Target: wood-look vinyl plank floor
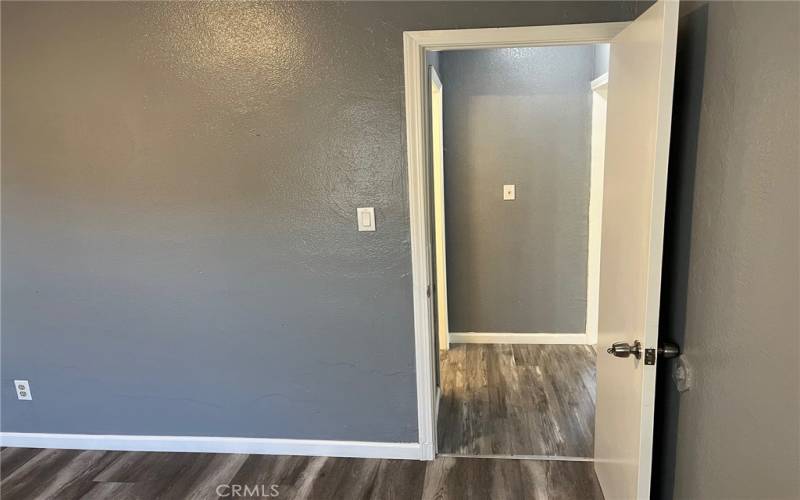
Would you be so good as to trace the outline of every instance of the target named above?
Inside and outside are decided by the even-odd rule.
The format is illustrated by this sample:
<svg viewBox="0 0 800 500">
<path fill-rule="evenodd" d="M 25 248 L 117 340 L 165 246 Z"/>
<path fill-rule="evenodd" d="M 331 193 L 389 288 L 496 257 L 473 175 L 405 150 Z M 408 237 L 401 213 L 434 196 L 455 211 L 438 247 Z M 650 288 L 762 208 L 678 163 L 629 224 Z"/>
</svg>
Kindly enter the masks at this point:
<svg viewBox="0 0 800 500">
<path fill-rule="evenodd" d="M 459 455 L 525 455 L 593 458 L 595 403 L 595 368 L 596 352 L 593 347 L 584 345 L 456 344 L 446 351 L 440 351 L 441 394 L 437 427 L 439 453 Z"/>
<path fill-rule="evenodd" d="M 603 498 L 590 462 L 515 460 L 441 457 L 433 461 L 396 460 L 218 454 L 119 452 L 42 449 L 4 448 L 0 454 L 0 496 L 3 500 L 42 499 L 212 499 L 220 498 L 217 489 L 219 485 L 247 485 L 254 494 L 235 498 L 262 498 L 274 484 L 280 500 L 327 500 L 331 499 L 362 500 L 535 499 L 591 500 Z"/>
</svg>

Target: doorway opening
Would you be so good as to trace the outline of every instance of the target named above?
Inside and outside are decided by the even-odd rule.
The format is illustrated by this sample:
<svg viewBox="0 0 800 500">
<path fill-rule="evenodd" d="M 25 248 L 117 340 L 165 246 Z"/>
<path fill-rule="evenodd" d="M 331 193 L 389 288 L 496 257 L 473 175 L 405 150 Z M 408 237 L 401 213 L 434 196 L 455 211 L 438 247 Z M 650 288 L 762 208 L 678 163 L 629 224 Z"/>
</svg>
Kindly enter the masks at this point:
<svg viewBox="0 0 800 500">
<path fill-rule="evenodd" d="M 483 412 L 508 419 L 511 409 L 521 416 L 502 431 L 482 430 L 456 444 L 475 454 L 492 449 L 489 455 L 590 461 L 605 497 L 648 498 L 650 483 L 661 264 L 678 8 L 677 2 L 658 1 L 633 22 L 514 28 L 414 32 L 404 33 L 404 53 L 410 223 L 420 457 L 429 460 L 437 455 L 437 435 L 445 373 L 439 366 L 440 346 L 450 355 L 458 344 L 467 360 L 471 349 L 490 340 L 497 356 L 493 373 L 488 362 L 477 362 L 474 386 L 487 389 L 474 392 Z M 521 253 L 524 241 L 518 241 L 501 257 L 512 264 L 495 272 L 476 271 L 461 263 L 459 280 L 483 276 L 477 283 L 480 300 L 475 300 L 468 289 L 466 305 L 453 302 L 451 262 L 461 260 L 450 251 L 455 227 L 459 238 L 472 235 L 451 219 L 448 198 L 471 200 L 477 211 L 506 210 L 489 218 L 489 230 L 499 234 L 544 214 L 520 210 L 525 217 L 512 213 L 515 206 L 554 200 L 549 216 L 570 214 L 560 203 L 575 202 L 574 198 L 560 199 L 561 185 L 536 193 L 542 182 L 493 179 L 448 195 L 450 134 L 448 130 L 448 70 L 439 75 L 439 97 L 431 87 L 429 56 L 434 52 L 512 49 L 585 46 L 610 43 L 607 89 L 605 148 L 601 182 L 591 170 L 583 181 L 584 193 L 601 185 L 599 272 L 594 285 L 591 276 L 591 199 L 586 201 L 581 243 L 567 243 L 550 255 L 583 255 L 584 292 L 574 292 L 572 268 L 551 258 L 541 280 L 552 295 L 518 302 L 519 318 L 505 308 L 514 304 L 507 292 L 521 290 L 523 296 L 538 293 L 528 281 L 514 283 L 524 259 L 537 252 Z M 499 368 L 519 361 L 529 379 L 536 381 L 547 357 L 562 372 L 570 354 L 556 353 L 555 348 L 588 349 L 586 359 L 596 356 L 593 441 L 593 453 L 569 451 L 557 422 L 538 417 L 517 400 L 507 401 L 488 391 L 488 380 L 520 382 L 520 375 Z M 531 142 L 540 138 L 518 133 L 521 128 L 498 121 L 492 130 L 485 128 L 491 108 L 507 106 L 506 121 L 522 120 L 521 112 L 494 93 L 482 92 L 465 107 L 479 111 L 478 118 L 454 123 L 467 130 L 466 137 L 494 136 Z M 444 235 L 445 280 L 437 284 L 436 208 L 431 105 L 438 99 L 442 104 L 442 171 L 445 215 L 439 229 Z M 564 310 L 569 321 L 582 316 L 584 329 L 577 330 L 574 323 L 550 331 L 510 322 L 544 310 L 543 319 L 559 321 Z M 531 424 L 549 454 L 528 453 L 519 445 L 519 422 Z M 566 398 L 570 388 L 556 390 L 537 385 L 567 418 L 579 413 L 571 402 L 588 400 Z M 443 284 L 447 290 L 447 336 L 440 336 L 437 297 Z M 482 264 L 492 252 L 493 239 L 463 261 Z M 480 326 L 485 316 L 497 309 L 506 328 Z M 576 149 L 573 141 L 548 141 L 549 151 Z M 475 146 L 467 157 L 482 157 L 488 163 L 498 156 Z M 593 78 L 584 82 L 586 103 L 594 102 Z M 539 172 L 556 172 L 555 181 L 563 180 L 546 156 Z M 563 132 L 568 122 L 565 116 L 552 122 L 551 128 Z M 584 296 L 584 314 L 578 314 L 573 300 Z M 453 380 L 466 386 L 456 363 Z M 490 355 L 478 349 L 472 356 L 483 361 Z M 591 143 L 591 119 L 582 131 Z M 512 442 L 511 454 L 502 452 L 502 442 Z M 595 312 L 591 309 L 591 290 L 597 290 Z M 526 343 L 508 336 L 530 333 Z M 470 419 L 461 419 L 461 429 L 470 431 Z M 549 236 L 556 241 L 566 236 L 552 230 Z M 580 378 L 585 388 L 591 387 L 591 376 Z M 557 230 L 562 226 L 551 219 L 547 228 Z M 483 287 L 500 290 L 487 298 Z M 521 160 L 538 160 L 522 150 Z M 592 334 L 596 335 L 597 349 L 592 351 Z M 494 396 L 495 408 L 483 403 Z M 514 66 L 516 57 L 509 57 L 506 65 Z M 485 439 L 492 432 L 503 439 Z M 592 426 L 574 418 L 586 430 Z M 559 287 L 573 291 L 561 296 Z M 558 101 L 553 93 L 544 102 Z M 598 318 L 593 332 L 591 318 Z M 525 201 L 534 192 L 539 197 Z"/>
<path fill-rule="evenodd" d="M 429 75 L 432 206 L 435 328 L 438 341 L 437 452 L 447 455 L 537 457 L 592 460 L 594 444 L 595 356 L 605 125 L 605 94 L 610 46 L 595 44 L 443 51 L 426 53 Z"/>
</svg>

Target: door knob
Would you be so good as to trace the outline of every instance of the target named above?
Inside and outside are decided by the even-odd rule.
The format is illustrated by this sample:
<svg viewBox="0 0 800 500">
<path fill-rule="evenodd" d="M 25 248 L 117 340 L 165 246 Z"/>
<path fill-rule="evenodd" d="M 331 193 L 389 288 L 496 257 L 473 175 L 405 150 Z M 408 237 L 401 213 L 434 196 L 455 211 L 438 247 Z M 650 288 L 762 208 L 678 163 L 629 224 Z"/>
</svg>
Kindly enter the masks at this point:
<svg viewBox="0 0 800 500">
<path fill-rule="evenodd" d="M 655 364 L 656 353 L 661 358 L 667 359 L 674 358 L 680 355 L 680 348 L 675 344 L 666 342 L 661 344 L 657 349 L 643 349 L 640 342 L 637 340 L 631 345 L 626 342 L 615 342 L 612 346 L 607 349 L 607 352 L 615 357 L 626 358 L 632 355 L 637 359 L 641 359 L 643 350 L 645 355 L 645 365 L 651 365 Z"/>
<path fill-rule="evenodd" d="M 657 351 L 660 358 L 669 359 L 677 357 L 681 354 L 680 347 L 676 344 L 668 342 L 664 342 L 658 347 Z"/>
<path fill-rule="evenodd" d="M 641 356 L 641 343 L 637 340 L 631 345 L 626 342 L 615 342 L 612 346 L 607 349 L 607 352 L 615 357 L 626 358 L 632 355 L 638 360 Z"/>
</svg>

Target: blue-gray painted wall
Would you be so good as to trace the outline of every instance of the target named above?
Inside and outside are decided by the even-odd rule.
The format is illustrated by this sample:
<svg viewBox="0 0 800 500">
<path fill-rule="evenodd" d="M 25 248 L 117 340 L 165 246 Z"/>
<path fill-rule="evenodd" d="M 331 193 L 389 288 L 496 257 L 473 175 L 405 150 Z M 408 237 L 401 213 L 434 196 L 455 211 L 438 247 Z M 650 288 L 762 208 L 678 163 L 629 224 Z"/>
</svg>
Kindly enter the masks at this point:
<svg viewBox="0 0 800 500">
<path fill-rule="evenodd" d="M 444 83 L 445 202 L 446 207 L 448 307 L 451 332 L 585 333 L 591 138 L 591 83 L 595 65 L 593 45 L 442 52 L 439 59 Z M 503 184 L 516 185 L 516 200 L 503 201 Z"/>
<path fill-rule="evenodd" d="M 653 499 L 800 498 L 800 371 L 797 360 L 800 349 L 800 232 L 800 58 L 800 5 L 796 2 L 688 2 L 681 5 L 670 156 L 660 333 L 663 340 L 679 343 L 693 369 L 693 388 L 679 394 L 672 379 L 677 363 L 658 363 Z"/>
<path fill-rule="evenodd" d="M 610 53 L 610 44 L 594 44 L 594 79 L 608 72 Z"/>
<path fill-rule="evenodd" d="M 417 441 L 417 423 L 403 85 L 402 32 L 408 30 L 616 21 L 634 18 L 639 4 L 586 2 L 394 3 L 2 3 L 2 430 L 20 432 L 242 436 L 389 441 Z M 377 232 L 356 232 L 355 208 L 375 206 Z M 16 401 L 12 379 L 29 378 L 34 400 Z"/>
</svg>

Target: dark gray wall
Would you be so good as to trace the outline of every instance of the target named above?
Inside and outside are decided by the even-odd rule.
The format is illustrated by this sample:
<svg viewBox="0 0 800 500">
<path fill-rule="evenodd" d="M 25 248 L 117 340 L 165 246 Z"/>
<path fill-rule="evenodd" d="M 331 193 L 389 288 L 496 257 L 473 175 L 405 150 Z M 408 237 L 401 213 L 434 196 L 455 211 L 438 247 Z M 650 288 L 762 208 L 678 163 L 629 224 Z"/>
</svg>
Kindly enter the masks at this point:
<svg viewBox="0 0 800 500">
<path fill-rule="evenodd" d="M 411 277 L 406 184 L 402 44 L 403 30 L 626 20 L 635 16 L 637 4 L 569 3 L 2 3 L 2 431 L 241 436 L 417 441 Z M 354 214 L 357 206 L 376 206 L 377 232 L 357 233 Z M 11 379 L 30 379 L 34 401 L 17 402 Z"/>
<path fill-rule="evenodd" d="M 455 332 L 553 332 L 581 333 L 585 331 L 590 166 L 591 82 L 594 69 L 594 47 L 578 46 L 442 52 L 441 64 L 445 87 L 444 100 L 445 184 L 449 326 Z M 516 201 L 504 201 L 502 195 L 503 184 L 516 184 Z"/>
<path fill-rule="evenodd" d="M 435 68 L 437 72 L 440 70 L 440 52 L 436 51 L 427 51 L 425 55 L 426 57 L 426 64 Z M 441 75 L 440 76 L 441 79 Z"/>
<path fill-rule="evenodd" d="M 655 473 L 663 479 L 654 491 L 658 498 L 672 498 L 671 475 L 674 467 L 674 499 L 800 498 L 800 371 L 798 365 L 800 326 L 798 319 L 800 260 L 798 249 L 800 158 L 798 147 L 800 112 L 799 63 L 800 3 L 711 2 L 707 5 L 683 5 L 676 78 L 675 120 L 671 155 L 662 337 L 681 342 L 694 371 L 695 387 L 678 397 L 668 371 L 660 374 L 658 415 L 663 415 L 657 442 L 661 447 Z"/>
</svg>

